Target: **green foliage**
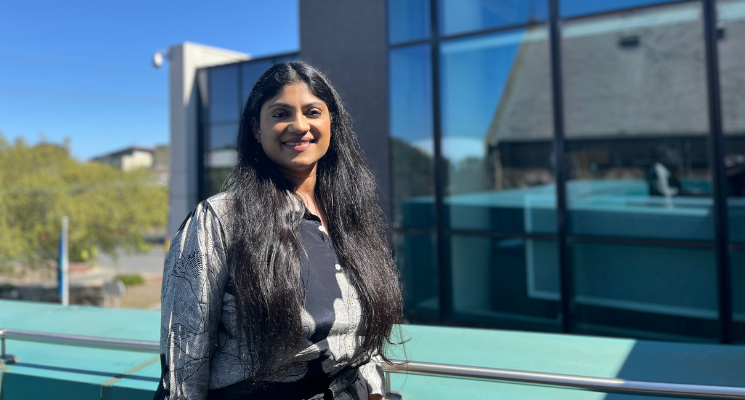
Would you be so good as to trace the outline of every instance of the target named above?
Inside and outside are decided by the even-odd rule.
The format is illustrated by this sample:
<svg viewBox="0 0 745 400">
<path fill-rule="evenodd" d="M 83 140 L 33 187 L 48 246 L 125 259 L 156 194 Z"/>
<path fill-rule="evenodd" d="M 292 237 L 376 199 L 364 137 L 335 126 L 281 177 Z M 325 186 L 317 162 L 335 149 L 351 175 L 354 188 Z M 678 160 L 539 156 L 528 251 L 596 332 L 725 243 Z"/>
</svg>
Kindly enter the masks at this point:
<svg viewBox="0 0 745 400">
<path fill-rule="evenodd" d="M 49 263 L 57 258 L 62 216 L 69 216 L 69 255 L 73 261 L 93 256 L 99 251 L 113 254 L 116 249 L 132 251 L 147 251 L 149 247 L 143 236 L 145 232 L 165 226 L 167 218 L 168 197 L 167 188 L 157 185 L 151 171 L 143 170 L 124 172 L 109 166 L 93 163 L 82 163 L 70 156 L 67 146 L 45 143 L 29 146 L 20 139 L 11 145 L 0 132 L 0 269 L 16 264 L 33 267 Z"/>
<path fill-rule="evenodd" d="M 144 278 L 141 275 L 137 274 L 131 274 L 127 275 L 119 275 L 114 279 L 117 280 L 121 280 L 127 287 L 131 286 L 144 284 L 145 282 Z"/>
</svg>

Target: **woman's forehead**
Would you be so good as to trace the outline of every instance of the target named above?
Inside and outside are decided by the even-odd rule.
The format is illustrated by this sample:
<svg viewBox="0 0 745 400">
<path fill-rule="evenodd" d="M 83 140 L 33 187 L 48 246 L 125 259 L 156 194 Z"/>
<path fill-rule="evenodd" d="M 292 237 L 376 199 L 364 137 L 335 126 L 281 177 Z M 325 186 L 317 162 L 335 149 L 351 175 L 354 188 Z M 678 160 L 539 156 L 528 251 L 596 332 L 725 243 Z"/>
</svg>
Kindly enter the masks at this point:
<svg viewBox="0 0 745 400">
<path fill-rule="evenodd" d="M 314 95 L 307 84 L 303 81 L 299 81 L 284 85 L 275 96 L 269 99 L 262 105 L 262 109 L 268 109 L 278 105 L 286 106 L 287 105 L 303 107 L 307 105 L 316 104 L 326 106 L 328 105 L 322 100 Z"/>
</svg>

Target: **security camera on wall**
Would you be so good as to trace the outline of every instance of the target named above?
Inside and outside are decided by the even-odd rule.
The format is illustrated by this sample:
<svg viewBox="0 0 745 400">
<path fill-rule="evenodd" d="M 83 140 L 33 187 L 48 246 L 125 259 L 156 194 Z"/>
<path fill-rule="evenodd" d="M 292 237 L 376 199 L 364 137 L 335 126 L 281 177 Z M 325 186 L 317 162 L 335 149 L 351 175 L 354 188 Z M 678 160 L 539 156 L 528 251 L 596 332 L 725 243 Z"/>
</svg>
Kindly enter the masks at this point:
<svg viewBox="0 0 745 400">
<path fill-rule="evenodd" d="M 152 62 L 155 68 L 158 68 L 162 66 L 163 62 L 163 55 L 159 52 L 157 52 L 153 55 Z"/>
</svg>

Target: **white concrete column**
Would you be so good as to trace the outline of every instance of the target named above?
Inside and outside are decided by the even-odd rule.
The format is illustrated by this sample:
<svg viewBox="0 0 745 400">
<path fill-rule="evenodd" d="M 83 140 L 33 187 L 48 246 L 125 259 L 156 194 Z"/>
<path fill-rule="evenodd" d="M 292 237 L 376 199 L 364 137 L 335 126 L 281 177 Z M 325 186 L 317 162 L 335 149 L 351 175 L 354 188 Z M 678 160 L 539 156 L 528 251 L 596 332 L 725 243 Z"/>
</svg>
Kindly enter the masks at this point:
<svg viewBox="0 0 745 400">
<path fill-rule="evenodd" d="M 200 68 L 247 60 L 251 59 L 248 54 L 186 42 L 171 47 L 168 52 L 169 65 L 170 139 L 171 152 L 169 188 L 170 196 L 168 227 L 168 237 L 172 238 L 186 215 L 197 206 L 197 173 L 198 169 L 197 140 L 197 101 L 196 70 Z"/>
</svg>

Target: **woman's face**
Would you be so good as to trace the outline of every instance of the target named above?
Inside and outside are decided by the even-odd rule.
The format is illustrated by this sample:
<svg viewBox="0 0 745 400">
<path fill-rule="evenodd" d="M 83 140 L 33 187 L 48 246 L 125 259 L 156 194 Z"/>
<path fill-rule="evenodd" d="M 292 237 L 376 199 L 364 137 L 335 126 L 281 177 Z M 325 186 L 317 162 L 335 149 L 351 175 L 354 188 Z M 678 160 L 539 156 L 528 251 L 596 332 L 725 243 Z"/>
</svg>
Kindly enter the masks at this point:
<svg viewBox="0 0 745 400">
<path fill-rule="evenodd" d="M 275 97 L 266 101 L 261 107 L 259 121 L 252 121 L 254 136 L 259 139 L 265 154 L 283 171 L 288 173 L 311 172 L 315 170 L 316 163 L 325 155 L 329 147 L 331 132 L 331 120 L 327 105 L 321 100 L 312 94 L 306 83 L 302 82 L 296 82 L 285 86 Z"/>
</svg>

